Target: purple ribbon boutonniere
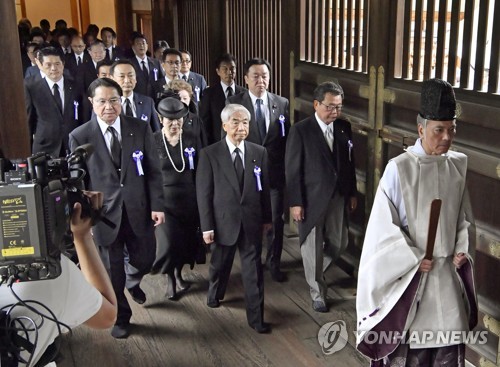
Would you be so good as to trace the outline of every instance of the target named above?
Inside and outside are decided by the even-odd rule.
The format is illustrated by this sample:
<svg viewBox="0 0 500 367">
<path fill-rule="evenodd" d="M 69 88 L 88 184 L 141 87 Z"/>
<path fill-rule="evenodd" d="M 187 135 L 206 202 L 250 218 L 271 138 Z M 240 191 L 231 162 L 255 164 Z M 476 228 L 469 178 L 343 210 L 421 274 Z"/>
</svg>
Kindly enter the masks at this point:
<svg viewBox="0 0 500 367">
<path fill-rule="evenodd" d="M 141 115 L 141 120 L 146 121 L 148 120 L 148 116 L 144 114 Z"/>
<path fill-rule="evenodd" d="M 159 80 L 158 79 L 158 69 L 156 68 L 153 69 L 155 81 Z"/>
<path fill-rule="evenodd" d="M 195 149 L 192 147 L 188 147 L 184 149 L 184 155 L 188 158 L 189 164 L 189 168 L 190 170 L 194 170 L 194 161 L 193 159 L 196 153 L 195 154 Z"/>
<path fill-rule="evenodd" d="M 261 176 L 261 168 L 256 165 L 255 166 L 253 171 L 256 179 L 257 191 L 262 191 Z"/>
<path fill-rule="evenodd" d="M 143 152 L 138 150 L 138 151 L 133 152 L 132 157 L 134 160 L 136 164 L 136 167 L 138 176 L 143 176 L 144 174 L 141 161 L 142 161 L 144 155 Z"/>
<path fill-rule="evenodd" d="M 78 111 L 79 103 L 78 101 L 74 101 L 74 116 L 75 120 L 78 120 Z"/>
<path fill-rule="evenodd" d="M 197 86 L 196 85 L 194 89 L 195 91 L 196 97 L 196 101 L 199 102 L 200 100 L 200 88 Z"/>
<path fill-rule="evenodd" d="M 348 141 L 349 157 L 349 161 L 351 161 L 351 154 L 353 146 L 352 140 L 350 140 Z"/>
<path fill-rule="evenodd" d="M 279 122 L 281 126 L 281 136 L 284 137 L 285 137 L 285 119 L 284 115 L 280 115 L 279 118 Z"/>
</svg>

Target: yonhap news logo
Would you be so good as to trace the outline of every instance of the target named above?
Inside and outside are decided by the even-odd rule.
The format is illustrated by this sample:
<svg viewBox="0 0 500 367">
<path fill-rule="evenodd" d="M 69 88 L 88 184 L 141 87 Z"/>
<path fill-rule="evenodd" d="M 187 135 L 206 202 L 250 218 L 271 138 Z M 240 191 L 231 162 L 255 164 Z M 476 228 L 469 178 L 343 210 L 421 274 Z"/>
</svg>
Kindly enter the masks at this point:
<svg viewBox="0 0 500 367">
<path fill-rule="evenodd" d="M 326 355 L 330 355 L 344 348 L 348 341 L 348 334 L 346 325 L 345 321 L 341 320 L 336 321 L 327 323 L 322 326 L 319 331 L 317 337 L 323 353 Z"/>
<path fill-rule="evenodd" d="M 354 330 L 353 334 L 358 337 L 362 336 L 364 344 L 379 344 L 383 345 L 396 343 L 403 344 L 424 345 L 428 343 L 444 345 L 450 345 L 463 343 L 469 345 L 483 345 L 488 343 L 489 331 L 485 330 L 480 330 L 466 331 L 462 330 L 444 331 L 429 330 L 421 331 L 393 331 L 389 330 L 377 331 L 371 330 L 364 332 L 360 330 Z M 322 352 L 326 355 L 330 355 L 341 350 L 347 345 L 348 339 L 348 332 L 345 320 L 337 320 L 323 325 L 320 329 L 317 336 L 318 342 L 322 349 Z"/>
</svg>

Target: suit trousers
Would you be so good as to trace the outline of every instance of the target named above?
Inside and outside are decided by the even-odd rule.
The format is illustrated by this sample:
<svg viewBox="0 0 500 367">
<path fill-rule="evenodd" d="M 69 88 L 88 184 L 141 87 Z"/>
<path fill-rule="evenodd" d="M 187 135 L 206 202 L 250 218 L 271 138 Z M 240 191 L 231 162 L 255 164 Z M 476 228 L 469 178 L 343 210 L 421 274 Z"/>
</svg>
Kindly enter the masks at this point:
<svg viewBox="0 0 500 367">
<path fill-rule="evenodd" d="M 143 276 L 149 273 L 155 257 L 155 242 L 153 228 L 151 231 L 151 236 L 141 237 L 136 236 L 132 229 L 124 205 L 123 207 L 122 220 L 120 224 L 120 228 L 116 239 L 109 247 L 105 246 L 99 246 L 99 250 L 101 258 L 110 277 L 115 294 L 117 298 L 118 310 L 116 325 L 124 325 L 128 324 L 132 315 L 132 311 L 124 292 L 125 287 L 129 289 L 139 286 Z"/>
<path fill-rule="evenodd" d="M 235 245 L 230 246 L 220 245 L 216 244 L 213 248 L 209 270 L 209 280 L 208 301 L 215 300 L 222 300 L 224 297 L 236 251 L 238 248 L 240 257 L 242 278 L 244 288 L 247 319 L 249 325 L 253 327 L 263 325 L 264 292 L 263 273 L 261 261 L 261 251 L 262 247 L 261 243 L 251 243 L 241 227 L 239 236 Z"/>
<path fill-rule="evenodd" d="M 327 293 L 327 285 L 324 277 L 324 273 L 332 263 L 336 261 L 346 248 L 348 243 L 347 228 L 347 224 L 345 214 L 345 199 L 336 190 L 333 196 L 330 200 L 327 208 L 324 214 L 322 215 L 301 246 L 301 252 L 306 280 L 309 285 L 311 297 L 313 301 L 325 301 Z M 309 215 L 306 210 L 305 215 Z"/>
<path fill-rule="evenodd" d="M 267 244 L 266 264 L 270 269 L 272 271 L 279 271 L 282 251 L 283 247 L 284 217 L 283 219 L 284 207 L 284 188 L 276 189 L 271 188 L 270 190 L 272 213 L 273 229 L 266 234 Z"/>
</svg>

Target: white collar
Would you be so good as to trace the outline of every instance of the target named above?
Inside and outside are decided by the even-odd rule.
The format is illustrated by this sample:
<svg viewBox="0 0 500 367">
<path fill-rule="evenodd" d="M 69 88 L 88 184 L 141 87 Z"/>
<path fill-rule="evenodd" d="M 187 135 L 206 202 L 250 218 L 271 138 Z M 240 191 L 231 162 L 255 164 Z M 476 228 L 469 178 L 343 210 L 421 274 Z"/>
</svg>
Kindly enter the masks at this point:
<svg viewBox="0 0 500 367">
<path fill-rule="evenodd" d="M 220 83 L 224 92 L 226 93 L 227 92 L 227 88 L 229 88 L 233 89 L 233 92 L 235 92 L 235 84 L 234 82 L 230 85 L 229 86 L 223 82 L 221 81 Z"/>
<path fill-rule="evenodd" d="M 331 124 L 333 130 L 333 127 L 334 121 L 329 124 L 327 124 L 320 119 L 317 113 L 315 113 L 315 117 L 323 133 L 323 135 Z"/>
<path fill-rule="evenodd" d="M 63 92 L 64 88 L 64 77 L 61 77 L 60 81 L 54 82 L 49 78 L 45 77 L 45 79 L 48 84 L 51 91 L 52 91 L 54 84 L 57 84 L 60 92 Z"/>
<path fill-rule="evenodd" d="M 148 68 L 149 68 L 147 56 L 146 54 L 142 60 L 136 53 L 135 56 L 140 66 L 142 67 L 142 62 L 143 60 Z"/>
<path fill-rule="evenodd" d="M 254 95 L 249 91 L 249 94 L 252 101 L 252 105 L 254 105 L 255 106 L 257 102 L 256 103 L 257 99 L 261 99 L 263 101 L 262 104 L 262 105 L 267 106 L 268 104 L 268 95 L 267 90 L 261 97 L 257 97 Z"/>
<path fill-rule="evenodd" d="M 121 100 L 122 104 L 126 101 L 124 100 L 127 99 L 133 104 L 134 102 L 134 98 L 133 100 L 134 94 L 133 90 L 131 94 L 129 95 L 131 96 L 125 97 L 126 96 L 121 96 Z"/>
<path fill-rule="evenodd" d="M 243 157 L 245 151 L 245 147 L 244 140 L 240 143 L 238 147 L 236 146 L 231 142 L 227 135 L 226 136 L 226 142 L 231 154 L 232 155 L 235 149 L 238 148 L 239 148 L 240 151 Z"/>
<path fill-rule="evenodd" d="M 103 135 L 107 132 L 107 128 L 110 126 L 113 126 L 118 133 L 119 136 L 121 136 L 121 123 L 120 116 L 118 116 L 114 123 L 110 125 L 105 122 L 97 116 L 96 117 L 97 121 L 100 129 Z"/>
</svg>

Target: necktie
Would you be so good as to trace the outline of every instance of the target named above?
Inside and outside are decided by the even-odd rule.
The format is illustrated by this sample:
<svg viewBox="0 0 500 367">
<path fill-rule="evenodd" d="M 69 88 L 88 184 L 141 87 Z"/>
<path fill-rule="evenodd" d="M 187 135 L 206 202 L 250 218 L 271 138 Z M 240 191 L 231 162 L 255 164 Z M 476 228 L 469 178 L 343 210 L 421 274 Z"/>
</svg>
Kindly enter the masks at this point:
<svg viewBox="0 0 500 367">
<path fill-rule="evenodd" d="M 117 170 L 121 167 L 121 146 L 118 135 L 116 129 L 111 126 L 108 126 L 107 130 L 112 134 L 112 137 L 110 143 L 110 151 L 112 160 L 114 165 Z"/>
<path fill-rule="evenodd" d="M 243 163 L 242 159 L 240 155 L 240 150 L 241 149 L 237 148 L 234 150 L 235 156 L 234 162 L 233 162 L 237 177 L 241 193 L 243 191 L 244 177 L 244 170 Z"/>
<path fill-rule="evenodd" d="M 59 110 L 62 114 L 63 109 L 62 106 L 62 101 L 60 93 L 58 84 L 54 84 L 53 89 L 53 93 L 54 99 Z"/>
<path fill-rule="evenodd" d="M 77 56 L 77 65 L 78 67 L 81 63 L 81 56 Z"/>
<path fill-rule="evenodd" d="M 227 90 L 227 98 L 228 98 L 234 95 L 233 90 L 231 87 L 228 87 Z"/>
<path fill-rule="evenodd" d="M 331 123 L 330 125 L 328 125 L 326 130 L 325 133 L 325 138 L 331 151 L 333 151 L 333 139 L 334 141 L 333 134 L 333 127 Z"/>
<path fill-rule="evenodd" d="M 186 75 L 182 75 L 182 79 L 185 81 L 187 81 L 187 79 Z"/>
<path fill-rule="evenodd" d="M 265 139 L 266 135 L 266 123 L 265 116 L 261 107 L 263 103 L 263 99 L 257 99 L 256 120 L 261 139 L 261 143 L 263 143 Z"/>
<path fill-rule="evenodd" d="M 125 114 L 128 116 L 134 117 L 130 101 L 128 98 L 125 98 Z"/>
<path fill-rule="evenodd" d="M 105 59 L 109 61 L 111 60 L 110 56 L 110 52 L 108 48 L 106 48 L 106 54 Z"/>
<path fill-rule="evenodd" d="M 147 68 L 146 65 L 145 61 L 143 61 L 145 60 L 141 61 L 142 67 L 142 71 L 147 80 L 149 79 L 149 73 Z"/>
</svg>

